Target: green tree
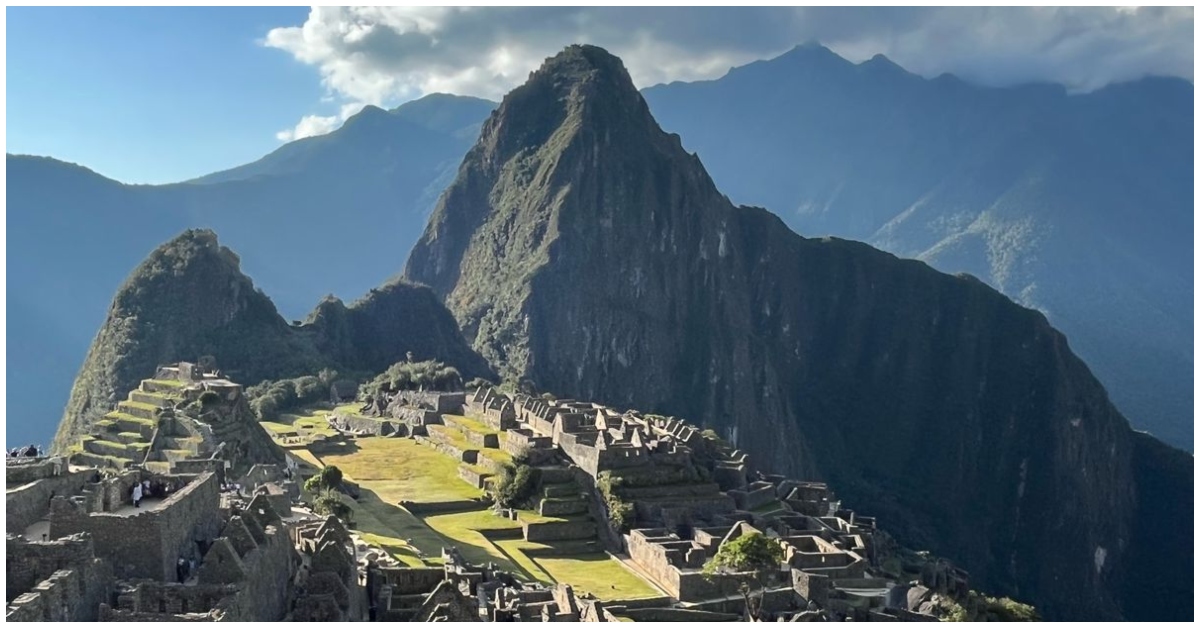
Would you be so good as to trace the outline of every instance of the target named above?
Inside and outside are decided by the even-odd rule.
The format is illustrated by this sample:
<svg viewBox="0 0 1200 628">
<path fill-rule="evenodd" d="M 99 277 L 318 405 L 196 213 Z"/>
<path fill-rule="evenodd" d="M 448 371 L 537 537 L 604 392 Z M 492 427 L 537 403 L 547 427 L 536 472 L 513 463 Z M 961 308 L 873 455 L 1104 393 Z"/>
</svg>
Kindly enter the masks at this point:
<svg viewBox="0 0 1200 628">
<path fill-rule="evenodd" d="M 340 489 L 343 481 L 343 474 L 337 466 L 333 465 L 329 465 L 322 468 L 320 472 L 307 480 L 304 485 L 305 490 L 315 494 L 320 494 L 325 492 L 336 491 Z"/>
<path fill-rule="evenodd" d="M 515 508 L 526 506 L 537 492 L 537 476 L 534 468 L 526 464 L 517 464 L 515 465 L 505 465 L 498 474 L 494 489 L 497 503 L 504 507 Z"/>
<path fill-rule="evenodd" d="M 624 479 L 613 475 L 608 471 L 601 471 L 597 479 L 596 486 L 604 501 L 608 512 L 608 520 L 612 528 L 622 533 L 628 530 L 635 520 L 635 512 L 633 504 L 624 501 L 619 493 L 619 489 L 624 483 Z"/>
<path fill-rule="evenodd" d="M 704 572 L 711 575 L 716 574 L 734 575 L 740 578 L 739 590 L 743 595 L 749 617 L 756 620 L 760 618 L 762 599 L 771 580 L 777 574 L 784 557 L 784 550 L 779 543 L 756 531 L 748 531 L 742 535 L 721 545 L 717 552 L 704 567 Z"/>
<path fill-rule="evenodd" d="M 314 500 L 314 513 L 325 515 L 333 515 L 344 522 L 348 525 L 352 525 L 352 517 L 353 511 L 351 507 L 345 503 L 337 493 L 329 490 L 323 490 L 318 494 Z"/>
</svg>

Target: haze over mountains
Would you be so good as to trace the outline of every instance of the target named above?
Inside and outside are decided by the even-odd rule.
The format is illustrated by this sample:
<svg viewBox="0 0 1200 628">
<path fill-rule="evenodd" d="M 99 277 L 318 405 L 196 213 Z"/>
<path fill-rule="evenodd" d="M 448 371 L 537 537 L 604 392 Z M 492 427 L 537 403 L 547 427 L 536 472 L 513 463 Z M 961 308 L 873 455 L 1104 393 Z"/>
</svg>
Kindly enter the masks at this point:
<svg viewBox="0 0 1200 628">
<path fill-rule="evenodd" d="M 1192 457 L 1132 432 L 1094 377 L 1041 314 L 1019 306 L 972 277 L 946 275 L 852 241 L 801 238 L 765 209 L 733 205 L 715 186 L 698 158 L 658 126 L 619 60 L 597 47 L 572 45 L 503 99 L 441 200 L 405 266 L 405 275 L 442 295 L 472 345 L 507 378 L 564 396 L 676 415 L 717 429 L 776 473 L 826 479 L 853 505 L 877 513 L 902 539 L 959 560 L 989 590 L 1030 600 L 1050 618 L 1096 619 L 1174 617 L 1189 615 L 1190 563 L 1168 567 L 1158 560 L 1163 546 L 1188 546 L 1192 520 L 1164 523 L 1153 514 L 1159 503 L 1189 501 Z"/>
<path fill-rule="evenodd" d="M 833 235 L 863 241 L 903 257 L 920 259 L 946 272 L 970 272 L 1024 305 L 1044 311 L 1106 385 L 1112 398 L 1136 426 L 1188 450 L 1193 443 L 1193 84 L 1182 79 L 1149 78 L 1073 96 L 1057 85 L 1028 85 L 1006 89 L 978 88 L 946 74 L 931 81 L 910 73 L 880 55 L 857 66 L 821 46 L 807 44 L 777 58 L 737 68 L 719 80 L 654 86 L 643 93 L 664 129 L 681 134 L 685 148 L 697 152 L 721 189 L 735 201 L 767 207 L 802 235 Z"/>
<path fill-rule="evenodd" d="M 802 235 L 832 234 L 865 241 L 905 257 L 921 258 L 943 271 L 969 271 L 1024 304 L 1043 309 L 1085 359 L 1133 424 L 1190 451 L 1192 446 L 1191 83 L 1170 79 L 1149 79 L 1076 96 L 1050 85 L 985 90 L 947 76 L 926 81 L 880 57 L 856 66 L 817 46 L 803 46 L 779 58 L 735 69 L 721 80 L 651 87 L 643 92 L 657 119 L 699 156 L 722 192 L 736 201 L 765 206 Z M 132 267 L 159 243 L 188 226 L 215 227 L 287 318 L 299 318 L 326 292 L 353 298 L 398 271 L 439 193 L 450 182 L 494 102 L 437 94 L 388 112 L 369 107 L 332 134 L 289 143 L 258 162 L 169 186 L 124 186 L 72 165 L 45 159 L 8 156 L 9 298 L 13 329 L 29 329 L 9 347 L 27 358 L 9 374 L 10 417 L 9 440 L 45 442 L 60 414 L 72 379 L 113 292 Z"/>
<path fill-rule="evenodd" d="M 549 61 L 489 116 L 406 262 L 404 274 L 430 287 L 391 280 L 351 306 L 324 299 L 303 324 L 288 325 L 210 231 L 188 231 L 155 250 L 122 284 L 80 373 L 55 446 L 61 447 L 151 364 L 209 353 L 245 384 L 326 366 L 374 371 L 410 352 L 455 364 L 468 378 L 493 368 L 508 381 L 575 397 L 677 415 L 726 434 L 770 471 L 830 481 L 851 507 L 875 513 L 902 543 L 929 548 L 969 569 L 973 586 L 1033 603 L 1050 619 L 1182 619 L 1191 617 L 1194 457 L 1131 430 L 1090 371 L 1041 313 L 1020 306 L 973 277 L 948 275 L 855 241 L 800 237 L 766 209 L 734 205 L 711 180 L 700 160 L 659 126 L 619 60 L 599 48 L 573 45 Z"/>
<path fill-rule="evenodd" d="M 20 357 L 21 368 L 10 369 L 8 377 L 9 442 L 48 442 L 91 339 L 102 322 L 113 294 L 130 272 L 151 250 L 189 226 L 218 228 L 224 241 L 239 250 L 259 285 L 268 291 L 283 314 L 292 319 L 302 318 L 324 294 L 355 298 L 399 271 L 439 192 L 450 179 L 493 104 L 476 99 L 435 95 L 407 104 L 390 112 L 368 107 L 333 134 L 291 142 L 257 162 L 184 183 L 160 186 L 123 185 L 78 166 L 44 158 L 7 155 L 9 325 L 26 333 L 10 335 L 9 359 Z"/>
</svg>

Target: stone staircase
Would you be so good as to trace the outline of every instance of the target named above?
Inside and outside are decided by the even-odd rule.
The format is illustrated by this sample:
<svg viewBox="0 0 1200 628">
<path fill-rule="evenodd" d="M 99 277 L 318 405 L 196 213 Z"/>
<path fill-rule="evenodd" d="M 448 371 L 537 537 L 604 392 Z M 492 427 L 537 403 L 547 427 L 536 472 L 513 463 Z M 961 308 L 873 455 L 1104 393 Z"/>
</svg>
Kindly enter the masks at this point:
<svg viewBox="0 0 1200 628">
<path fill-rule="evenodd" d="M 504 464 L 511 462 L 511 457 L 500 449 L 499 434 L 475 420 L 456 416 L 444 416 L 442 424 L 429 424 L 425 426 L 427 438 L 442 452 L 460 461 L 459 478 L 478 488 L 484 488 L 487 484 L 502 468 Z"/>
<path fill-rule="evenodd" d="M 582 514 L 588 512 L 588 500 L 586 495 L 576 482 L 572 481 L 554 484 L 543 484 L 541 497 L 538 502 L 538 513 L 544 516 L 565 516 Z"/>
<path fill-rule="evenodd" d="M 160 425 L 159 413 L 162 409 L 172 407 L 179 398 L 171 393 L 178 391 L 179 387 L 170 382 L 157 382 L 153 380 L 144 380 L 138 389 L 130 392 L 125 400 L 118 403 L 117 408 L 93 423 L 91 433 L 81 438 L 77 445 L 72 447 L 71 463 L 86 466 L 122 469 L 130 465 L 143 463 L 146 459 Z"/>
<path fill-rule="evenodd" d="M 597 525 L 589 513 L 587 496 L 573 478 L 560 467 L 539 468 L 541 481 L 541 494 L 538 499 L 538 517 L 527 517 L 523 513 L 519 516 L 524 540 L 532 542 L 585 542 L 597 547 Z"/>
</svg>

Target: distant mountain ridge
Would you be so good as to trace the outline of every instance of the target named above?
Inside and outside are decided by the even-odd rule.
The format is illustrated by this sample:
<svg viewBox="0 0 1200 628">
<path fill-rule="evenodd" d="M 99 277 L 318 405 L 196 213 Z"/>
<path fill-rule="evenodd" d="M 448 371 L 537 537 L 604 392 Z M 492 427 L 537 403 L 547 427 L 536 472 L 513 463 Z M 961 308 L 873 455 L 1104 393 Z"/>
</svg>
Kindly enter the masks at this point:
<svg viewBox="0 0 1200 628">
<path fill-rule="evenodd" d="M 62 453 L 143 379 L 152 377 L 157 366 L 212 355 L 226 376 L 247 386 L 266 380 L 317 374 L 322 368 L 333 368 L 345 373 L 377 373 L 411 355 L 418 359 L 437 359 L 457 367 L 466 379 L 491 376 L 491 369 L 464 342 L 452 317 L 427 288 L 396 280 L 387 283 L 348 306 L 333 298 L 324 299 L 303 324 L 289 325 L 276 310 L 270 299 L 241 271 L 239 256 L 219 243 L 214 232 L 206 230 L 188 230 L 158 247 L 132 271 L 113 299 L 108 315 L 98 332 L 72 388 L 70 399 L 54 437 L 53 452 Z"/>
<path fill-rule="evenodd" d="M 1043 310 L 1085 358 L 1135 425 L 1190 451 L 1193 439 L 1193 265 L 1193 84 L 1180 79 L 1153 77 L 1073 95 L 1060 85 L 1034 84 L 1005 88 L 981 88 L 947 74 L 930 80 L 911 73 L 880 55 L 857 65 L 818 45 L 805 45 L 779 57 L 736 68 L 717 80 L 653 86 L 642 92 L 663 128 L 680 134 L 686 147 L 697 152 L 720 188 L 738 202 L 768 207 L 801 235 L 834 235 L 867 242 L 903 257 L 921 259 L 944 271 L 972 273 L 1024 305 Z"/>
<path fill-rule="evenodd" d="M 300 319 L 323 294 L 362 295 L 398 271 L 442 188 L 448 183 L 494 103 L 466 97 L 431 95 L 386 112 L 369 107 L 332 133 L 287 144 L 254 163 L 184 183 L 156 186 L 121 184 L 77 165 L 41 157 L 6 155 L 9 327 L 29 331 L 10 347 L 10 360 L 21 346 L 20 367 L 8 371 L 9 442 L 47 442 L 96 329 L 100 327 L 112 297 L 128 273 L 158 245 L 189 227 L 216 228 L 285 315 Z"/>
<path fill-rule="evenodd" d="M 777 473 L 828 480 L 854 508 L 876 513 L 903 542 L 929 548 L 960 563 L 984 589 L 1034 603 L 1049 619 L 1190 618 L 1193 457 L 1131 430 L 1088 369 L 1041 313 L 1020 306 L 969 275 L 950 276 L 853 241 L 801 238 L 765 209 L 734 205 L 715 186 L 697 156 L 684 150 L 679 137 L 661 130 L 618 59 L 593 46 L 572 46 L 551 59 L 506 98 L 489 118 L 406 263 L 405 277 L 428 285 L 443 298 L 475 349 L 509 380 L 561 395 L 680 416 L 715 429 Z M 1166 502 L 1178 521 L 1151 514 Z M 1179 547 L 1178 563 L 1164 558 L 1163 547 Z"/>
<path fill-rule="evenodd" d="M 1192 86 L 1180 80 L 1150 78 L 1073 96 L 1059 85 L 1038 84 L 1002 89 L 981 88 L 949 75 L 925 80 L 881 56 L 856 65 L 817 45 L 806 45 L 782 56 L 733 69 L 719 80 L 653 86 L 642 91 L 657 119 L 697 153 L 722 190 L 737 201 L 768 207 L 799 233 L 857 238 L 904 257 L 923 259 L 941 270 L 971 272 L 1025 305 L 1042 309 L 1066 334 L 1134 424 L 1190 451 L 1192 444 L 1192 277 L 1191 272 Z M 55 160 L 8 155 L 9 295 L 14 326 L 47 331 L 21 341 L 31 358 L 9 373 L 10 410 L 31 419 L 10 425 L 9 437 L 27 441 L 47 433 L 111 295 L 130 268 L 159 243 L 187 227 L 215 227 L 288 317 L 300 317 L 322 293 L 361 294 L 398 269 L 441 191 L 453 180 L 460 162 L 496 102 L 433 94 L 391 110 L 368 108 L 332 134 L 292 142 L 253 163 L 170 186 L 127 186 Z M 79 259 L 87 259 L 87 279 L 78 272 Z"/>
</svg>

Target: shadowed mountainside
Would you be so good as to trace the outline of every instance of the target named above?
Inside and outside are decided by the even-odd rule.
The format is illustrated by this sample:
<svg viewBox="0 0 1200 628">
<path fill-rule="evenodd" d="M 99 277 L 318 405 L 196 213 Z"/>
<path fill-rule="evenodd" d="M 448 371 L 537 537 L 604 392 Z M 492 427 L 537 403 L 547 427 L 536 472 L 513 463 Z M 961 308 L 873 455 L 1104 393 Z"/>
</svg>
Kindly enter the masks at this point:
<svg viewBox="0 0 1200 628">
<path fill-rule="evenodd" d="M 1183 597 L 1151 608 L 1128 596 L 1130 568 L 1163 549 L 1136 532 L 1155 483 L 1170 491 L 1191 485 L 1189 454 L 1169 469 L 1152 467 L 1135 444 L 1137 438 L 1101 386 L 1041 313 L 1023 308 L 973 277 L 951 276 L 851 241 L 800 238 L 767 210 L 735 206 L 717 190 L 697 157 L 684 151 L 679 137 L 662 132 L 619 61 L 599 48 L 574 45 L 546 63 L 490 117 L 407 262 L 404 276 L 430 285 L 445 301 L 474 347 L 507 378 L 560 394 L 677 415 L 716 428 L 775 472 L 828 479 L 855 508 L 874 513 L 906 544 L 928 547 L 963 564 L 984 589 L 1034 603 L 1052 619 L 1176 618 L 1192 611 Z M 1191 516 L 1153 528 L 1190 551 Z M 1191 585 L 1191 563 L 1181 559 L 1156 577 Z"/>
</svg>

